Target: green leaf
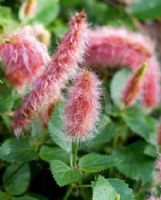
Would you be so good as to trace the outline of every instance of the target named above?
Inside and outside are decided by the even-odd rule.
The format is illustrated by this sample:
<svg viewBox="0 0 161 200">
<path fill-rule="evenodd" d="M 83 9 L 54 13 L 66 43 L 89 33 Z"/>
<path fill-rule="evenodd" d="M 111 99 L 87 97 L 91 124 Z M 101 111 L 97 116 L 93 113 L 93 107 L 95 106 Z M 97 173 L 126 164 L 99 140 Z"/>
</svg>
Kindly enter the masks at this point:
<svg viewBox="0 0 161 200">
<path fill-rule="evenodd" d="M 40 199 L 33 197 L 25 195 L 25 196 L 13 198 L 13 200 L 40 200 Z"/>
<path fill-rule="evenodd" d="M 149 116 L 146 116 L 143 111 L 140 108 L 132 107 L 123 111 L 121 115 L 123 119 L 129 128 L 135 133 L 139 135 L 145 139 L 148 142 L 154 145 L 156 145 L 156 129 L 157 121 Z"/>
<path fill-rule="evenodd" d="M 19 138 L 20 139 L 12 138 L 7 140 L 2 144 L 1 143 L 0 150 L 0 159 L 10 162 L 23 161 L 28 161 L 35 160 L 37 157 L 37 153 L 34 151 L 29 142 L 27 139 L 23 139 Z"/>
<path fill-rule="evenodd" d="M 112 122 L 110 122 L 109 118 L 106 116 L 104 116 L 100 122 L 100 126 L 98 128 L 98 133 L 95 138 L 91 140 L 86 142 L 88 146 L 92 146 L 96 144 L 103 144 L 108 142 L 114 137 L 116 133 L 116 128 L 117 130 L 118 126 Z"/>
<path fill-rule="evenodd" d="M 156 146 L 149 144 L 147 145 L 146 146 L 144 150 L 144 154 L 152 157 L 155 158 L 159 155 L 158 154 Z"/>
<path fill-rule="evenodd" d="M 10 200 L 10 197 L 5 193 L 1 191 L 0 192 L 0 200 Z"/>
<path fill-rule="evenodd" d="M 55 34 L 57 38 L 62 38 L 62 36 L 63 36 L 66 31 L 67 33 L 68 28 L 66 24 L 59 18 L 55 20 L 53 24 L 54 25 L 50 27 L 50 31 L 54 33 Z"/>
<path fill-rule="evenodd" d="M 37 4 L 37 7 L 36 12 L 34 16 L 31 20 L 31 22 L 38 22 L 42 23 L 47 26 L 48 25 L 52 23 L 57 16 L 59 12 L 59 0 L 49 0 L 45 1 L 43 0 L 39 0 Z M 20 13 L 19 15 L 22 20 L 23 20 L 23 11 L 21 7 Z"/>
<path fill-rule="evenodd" d="M 128 12 L 131 14 L 139 18 L 140 19 L 155 19 L 161 16 L 161 1 L 159 0 L 134 0 L 130 6 L 129 5 Z"/>
<path fill-rule="evenodd" d="M 59 160 L 54 160 L 50 162 L 50 167 L 52 174 L 55 179 L 57 183 L 60 187 L 67 185 L 74 182 L 75 181 L 79 180 L 81 177 L 81 172 L 76 168 L 71 168 L 67 165 L 61 161 Z"/>
<path fill-rule="evenodd" d="M 49 161 L 54 160 L 58 160 L 58 159 L 65 162 L 66 163 L 70 162 L 69 161 L 69 154 L 65 151 L 62 149 L 58 147 L 53 147 L 45 145 L 41 147 L 39 155 L 42 160 Z"/>
<path fill-rule="evenodd" d="M 144 154 L 145 144 L 144 142 L 138 142 L 134 143 L 125 148 L 119 148 L 115 150 L 114 149 L 113 156 L 119 158 L 120 160 L 121 161 L 114 166 L 123 174 L 128 177 L 137 181 L 140 180 L 142 180 L 143 184 L 144 184 L 150 181 L 152 177 L 152 174 L 154 169 L 154 165 L 155 159 L 153 159 L 150 157 Z"/>
<path fill-rule="evenodd" d="M 114 187 L 117 192 L 118 193 L 119 193 L 121 198 L 119 199 L 122 200 L 135 200 L 135 199 L 132 189 L 131 190 L 128 186 L 128 184 L 126 184 L 124 180 L 117 179 L 113 178 L 109 178 L 111 179 L 108 179 L 109 183 Z"/>
<path fill-rule="evenodd" d="M 122 96 L 124 89 L 127 83 L 127 81 L 129 77 L 130 73 L 129 69 L 123 69 L 119 71 L 114 75 L 114 76 L 112 80 L 110 85 L 110 89 L 111 97 L 115 105 L 121 108 L 122 106 L 123 108 Z"/>
<path fill-rule="evenodd" d="M 71 147 L 71 142 L 68 137 L 66 133 L 63 130 L 63 124 L 62 119 L 64 108 L 64 104 L 59 104 L 56 108 L 52 114 L 51 120 L 49 122 L 49 134 L 51 138 L 55 143 L 68 152 L 70 151 Z"/>
<path fill-rule="evenodd" d="M 13 93 L 12 89 L 8 87 L 4 84 L 5 85 L 0 85 L 0 89 L 1 93 L 0 98 L 0 112 L 3 113 L 11 110 L 14 102 Z"/>
<path fill-rule="evenodd" d="M 9 194 L 16 195 L 20 195 L 24 193 L 28 189 L 30 181 L 31 176 L 30 172 L 30 168 L 28 164 L 16 163 L 18 164 L 12 164 L 6 168 L 5 172 L 3 176 L 3 182 L 5 189 Z"/>
<path fill-rule="evenodd" d="M 113 164 L 118 162 L 112 158 L 114 157 L 112 157 L 107 155 L 103 155 L 94 153 L 89 153 L 91 154 L 88 154 L 80 158 L 79 162 L 79 166 L 81 170 L 87 173 L 92 173 L 104 170 L 113 166 L 115 165 Z"/>
<path fill-rule="evenodd" d="M 17 22 L 15 21 L 13 15 L 12 17 L 12 12 L 10 8 L 6 6 L 0 6 L 0 33 L 2 33 L 4 31 L 15 28 L 17 26 Z"/>
<path fill-rule="evenodd" d="M 118 194 L 114 188 L 109 182 L 108 180 L 101 176 L 100 175 L 93 186 L 93 195 L 92 200 L 114 200 L 118 199 L 117 196 L 118 198 Z"/>
</svg>

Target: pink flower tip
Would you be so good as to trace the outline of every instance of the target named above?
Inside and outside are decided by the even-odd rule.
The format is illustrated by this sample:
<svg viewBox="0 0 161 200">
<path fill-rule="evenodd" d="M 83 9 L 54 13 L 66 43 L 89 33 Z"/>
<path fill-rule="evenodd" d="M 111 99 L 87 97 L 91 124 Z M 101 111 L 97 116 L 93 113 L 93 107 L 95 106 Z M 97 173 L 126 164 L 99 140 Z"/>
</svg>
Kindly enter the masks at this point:
<svg viewBox="0 0 161 200">
<path fill-rule="evenodd" d="M 134 74 L 132 77 L 128 82 L 123 95 L 123 101 L 126 106 L 130 106 L 131 105 L 136 101 L 137 97 L 139 94 L 141 90 L 142 85 L 144 81 L 145 72 L 146 72 L 148 64 L 145 62 Z"/>
<path fill-rule="evenodd" d="M 148 70 L 146 74 L 145 81 L 143 88 L 144 92 L 143 99 L 143 103 L 145 107 L 152 108 L 156 107 L 159 103 L 160 101 L 160 76 L 161 78 L 160 69 L 160 65 L 156 57 L 154 55 L 148 62 L 149 65 Z"/>
</svg>

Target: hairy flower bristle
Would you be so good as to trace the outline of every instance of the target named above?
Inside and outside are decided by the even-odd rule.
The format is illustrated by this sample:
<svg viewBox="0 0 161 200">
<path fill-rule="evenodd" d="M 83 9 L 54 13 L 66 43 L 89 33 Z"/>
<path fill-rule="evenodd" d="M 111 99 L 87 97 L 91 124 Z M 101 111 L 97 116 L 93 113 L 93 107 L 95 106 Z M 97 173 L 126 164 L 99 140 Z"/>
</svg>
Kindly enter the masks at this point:
<svg viewBox="0 0 161 200">
<path fill-rule="evenodd" d="M 37 40 L 34 36 L 27 34 L 20 30 L 13 34 L 12 34 L 5 36 L 6 40 L 6 42 L 1 42 L 0 45 L 0 56 L 2 59 L 4 63 L 4 68 L 5 74 L 8 79 L 17 89 L 17 90 L 21 90 L 26 84 L 31 84 L 42 72 L 45 68 L 45 66 L 50 60 L 47 49 L 44 45 Z"/>
<path fill-rule="evenodd" d="M 59 46 L 57 52 L 53 56 L 52 61 L 48 65 L 48 67 L 44 74 L 37 79 L 33 85 L 33 89 L 27 96 L 24 100 L 20 109 L 15 112 L 12 124 L 13 129 L 22 129 L 28 126 L 34 116 L 41 111 L 48 108 L 48 106 L 54 102 L 60 95 L 61 90 L 65 85 L 66 80 L 72 76 L 77 71 L 79 62 L 82 62 L 87 40 L 87 25 L 86 16 L 84 12 L 80 12 L 70 19 L 70 28 L 63 38 Z"/>
<path fill-rule="evenodd" d="M 65 117 L 64 122 L 65 120 L 65 129 L 69 135 L 73 139 L 78 139 L 80 140 L 85 139 L 91 136 L 92 132 L 93 131 L 94 131 L 95 126 L 99 119 L 100 105 L 100 94 L 101 96 L 100 88 L 100 84 L 101 84 L 97 77 L 94 73 L 84 70 L 83 70 L 74 81 L 74 83 L 71 89 L 67 102 L 65 109 L 65 114 L 64 112 Z"/>
</svg>

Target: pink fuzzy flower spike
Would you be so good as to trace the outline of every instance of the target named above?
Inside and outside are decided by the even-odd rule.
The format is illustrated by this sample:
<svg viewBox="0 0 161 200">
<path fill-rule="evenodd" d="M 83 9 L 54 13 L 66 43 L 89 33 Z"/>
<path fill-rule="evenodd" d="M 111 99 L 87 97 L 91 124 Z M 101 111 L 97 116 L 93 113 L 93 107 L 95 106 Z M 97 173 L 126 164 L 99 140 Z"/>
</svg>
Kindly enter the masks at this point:
<svg viewBox="0 0 161 200">
<path fill-rule="evenodd" d="M 24 100 L 22 104 L 21 108 L 16 111 L 15 110 L 12 126 L 15 131 L 18 135 L 22 129 L 27 127 L 30 123 L 34 116 L 40 112 L 42 112 L 49 107 L 49 105 L 53 103 L 60 95 L 61 89 L 65 86 L 65 82 L 75 74 L 78 68 L 78 62 L 82 62 L 87 40 L 87 25 L 86 16 L 84 12 L 80 12 L 70 19 L 70 28 L 63 38 L 59 46 L 57 52 L 53 56 L 52 61 L 48 65 L 46 72 L 36 80 L 33 86 L 33 89 Z"/>
<path fill-rule="evenodd" d="M 137 98 L 140 93 L 142 85 L 144 81 L 144 78 L 147 67 L 147 63 L 144 63 L 134 74 L 127 84 L 126 88 L 125 89 L 123 97 L 123 101 L 126 106 L 130 106 L 131 105 L 135 102 Z"/>
<path fill-rule="evenodd" d="M 143 90 L 144 90 L 143 102 L 145 107 L 151 108 L 155 107 L 159 104 L 160 100 L 160 69 L 159 64 L 156 58 L 153 56 L 149 61 L 149 67 L 148 72 L 145 79 L 145 82 Z"/>
<path fill-rule="evenodd" d="M 6 43 L 4 39 L 4 42 L 0 43 L 0 56 L 2 59 L 4 63 L 4 69 L 6 76 L 11 83 L 12 84 L 18 89 L 16 90 L 22 90 L 25 85 L 33 82 L 40 73 L 44 70 L 44 66 L 48 63 L 50 59 L 48 53 L 47 48 L 34 37 L 31 35 L 27 34 L 24 32 L 19 31 L 15 33 L 6 37 Z"/>
<path fill-rule="evenodd" d="M 100 107 L 100 94 L 101 96 L 100 88 L 100 82 L 94 73 L 84 70 L 80 72 L 80 73 L 74 82 L 74 83 L 71 89 L 70 93 L 65 110 L 65 129 L 71 137 L 73 139 L 77 139 L 82 140 L 87 138 L 91 135 L 94 130 L 95 126 L 99 119 Z"/>
</svg>

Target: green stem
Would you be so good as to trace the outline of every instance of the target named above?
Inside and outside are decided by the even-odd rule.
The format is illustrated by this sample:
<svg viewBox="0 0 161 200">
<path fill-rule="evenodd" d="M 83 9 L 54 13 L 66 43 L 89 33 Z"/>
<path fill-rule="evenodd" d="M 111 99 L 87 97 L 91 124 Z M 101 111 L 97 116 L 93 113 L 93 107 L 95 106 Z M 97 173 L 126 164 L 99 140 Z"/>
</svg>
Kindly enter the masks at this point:
<svg viewBox="0 0 161 200">
<path fill-rule="evenodd" d="M 77 164 L 77 156 L 79 143 L 79 139 L 78 138 L 74 145 L 74 153 L 73 164 L 74 168 Z"/>
<path fill-rule="evenodd" d="M 72 192 L 73 188 L 74 187 L 70 186 L 69 187 L 64 198 L 63 199 L 63 200 L 67 200 Z"/>
<path fill-rule="evenodd" d="M 78 185 L 79 188 L 89 188 L 93 186 L 90 185 Z"/>
<path fill-rule="evenodd" d="M 70 156 L 70 165 L 72 169 L 73 167 L 73 154 L 72 149 L 72 145 L 71 143 Z"/>
</svg>

